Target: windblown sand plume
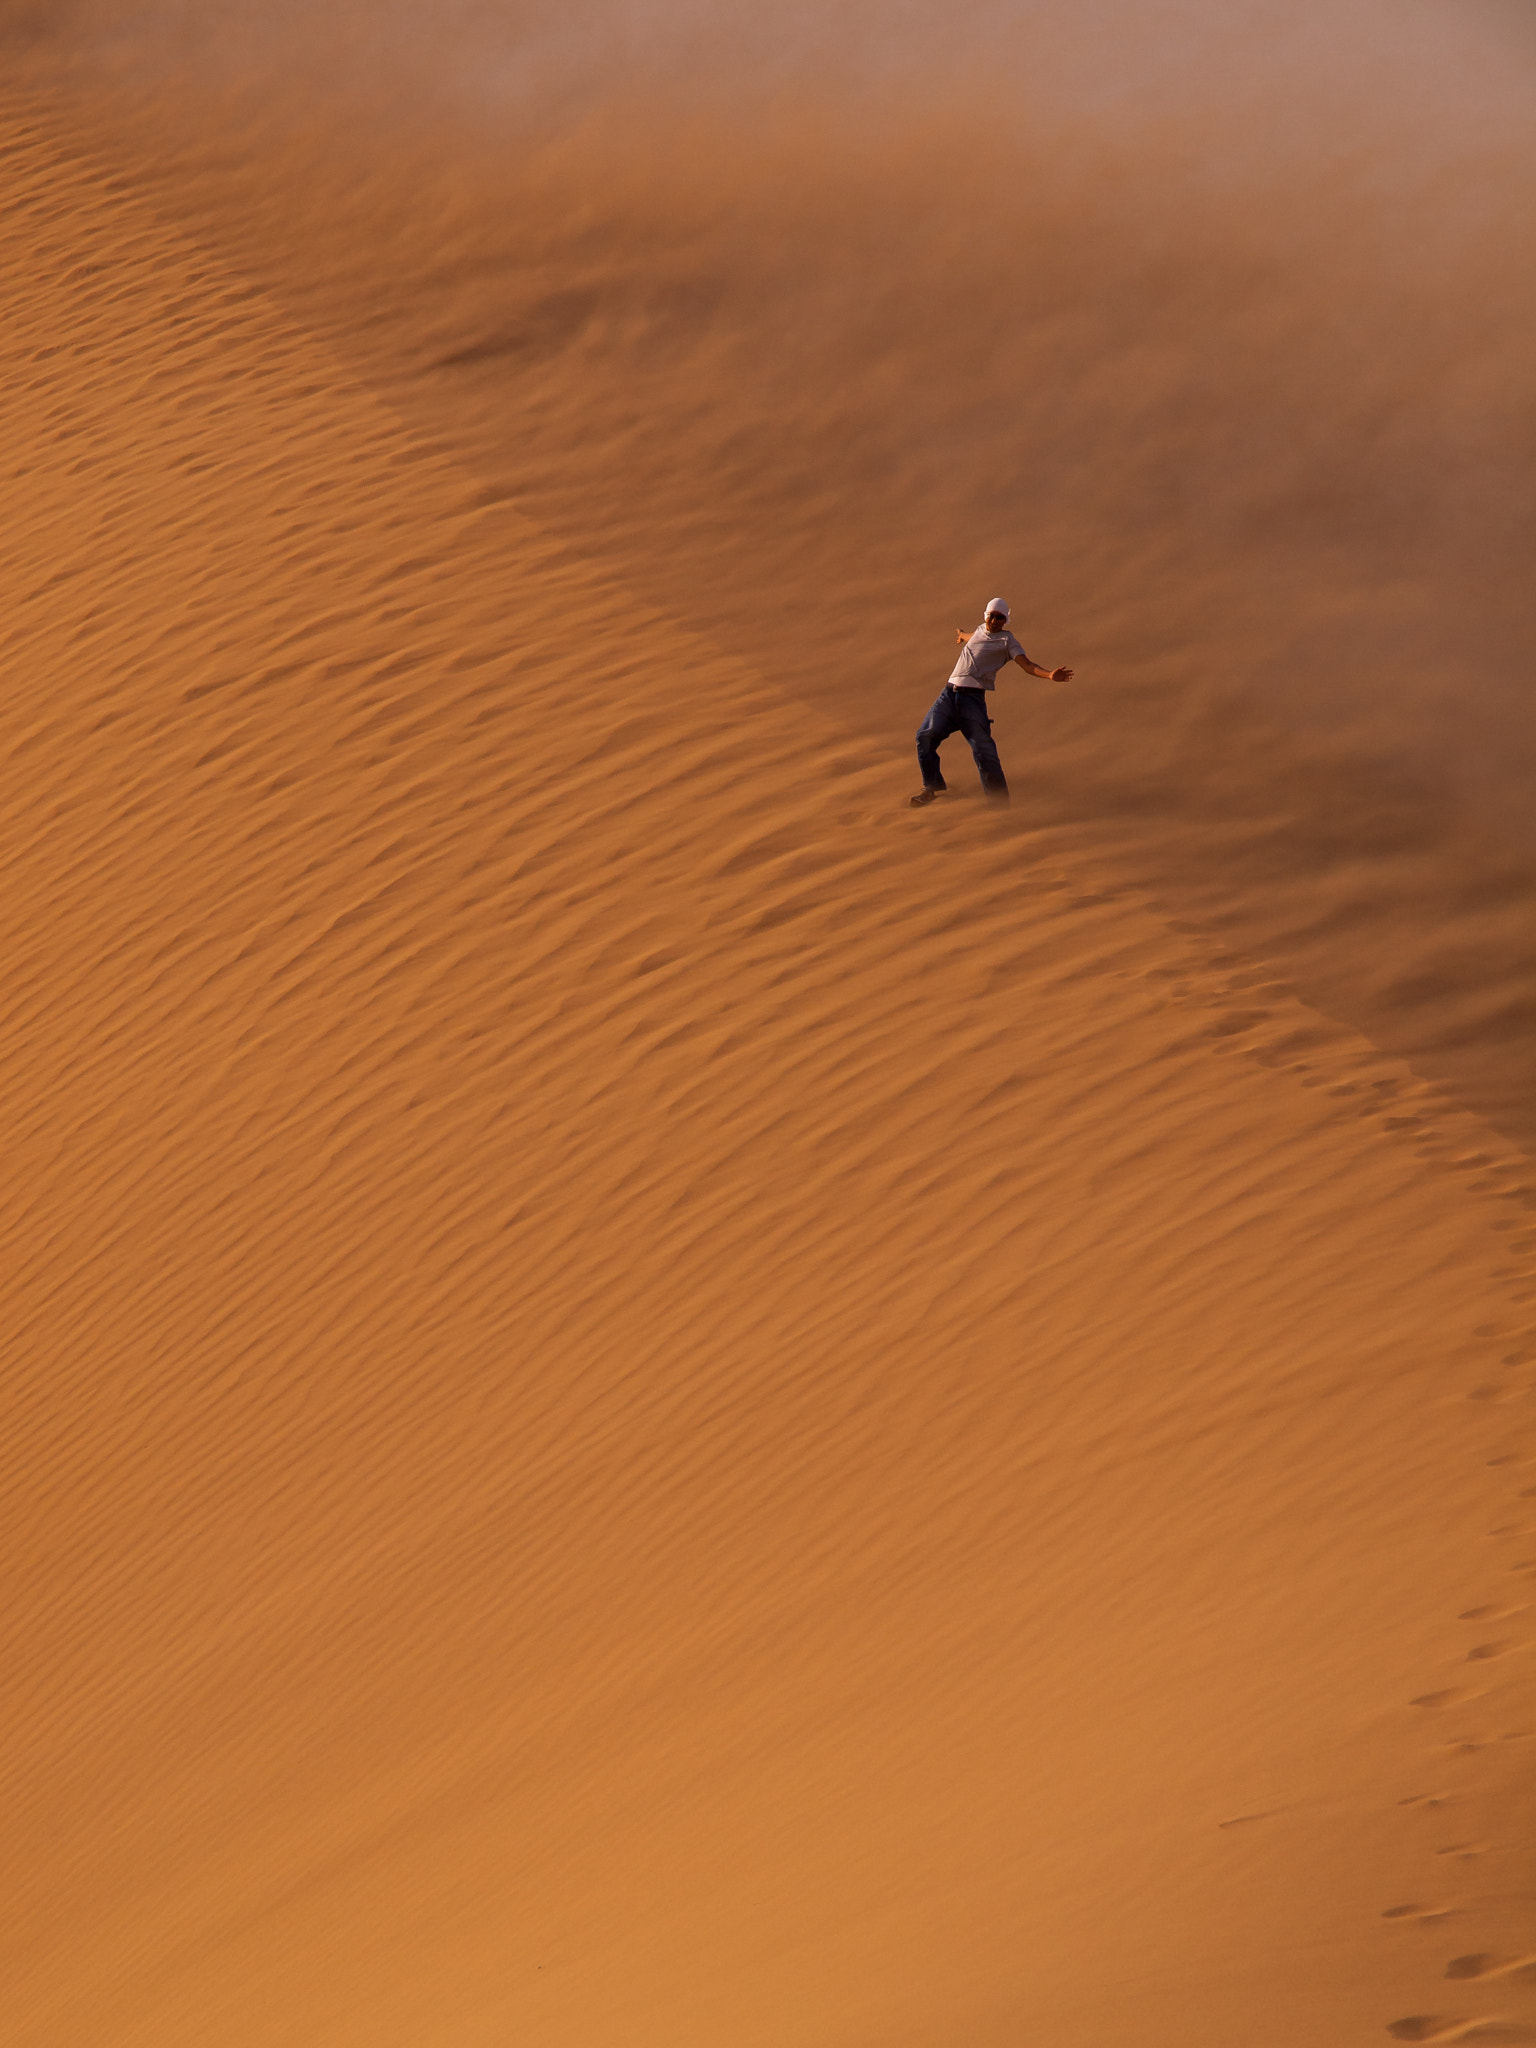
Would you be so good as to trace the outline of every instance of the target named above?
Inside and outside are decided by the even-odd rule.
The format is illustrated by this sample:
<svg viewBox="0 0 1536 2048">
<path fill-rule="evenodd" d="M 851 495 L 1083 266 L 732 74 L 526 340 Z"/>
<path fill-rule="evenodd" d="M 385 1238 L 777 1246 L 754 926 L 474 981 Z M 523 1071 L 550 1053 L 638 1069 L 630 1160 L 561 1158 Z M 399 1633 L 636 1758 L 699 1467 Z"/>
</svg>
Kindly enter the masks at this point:
<svg viewBox="0 0 1536 2048">
<path fill-rule="evenodd" d="M 801 50 L 721 17 L 634 18 L 668 91 L 601 16 L 452 8 L 430 66 L 397 13 L 324 15 L 92 8 L 7 16 L 3 151 L 5 1029 L 6 2023 L 17 2048 L 415 2048 L 480 2043 L 696 2048 L 1536 2041 L 1531 1835 L 1536 1192 L 1528 1152 L 1533 906 L 1520 407 L 1531 377 L 1512 181 L 1478 213 L 1448 156 L 1411 186 L 1423 233 L 1483 313 L 1465 337 L 1375 210 L 1404 198 L 1378 122 L 1329 208 L 1224 129 L 1228 182 L 1205 178 L 1179 124 L 1134 135 L 1102 115 L 1097 169 L 1065 113 L 1077 46 L 1036 26 L 1063 93 L 1034 159 L 953 147 L 897 65 L 853 91 L 850 14 Z M 1030 651 L 1079 668 L 1073 685 L 1003 684 L 998 723 L 1016 802 L 908 811 L 910 729 L 944 675 L 952 631 L 994 587 L 1016 593 Z M 1467 162 L 1524 177 L 1514 57 Z M 961 317 L 1005 230 L 1016 262 L 983 313 Z M 761 75 L 729 124 L 712 103 L 735 55 Z M 929 55 L 950 112 L 977 88 Z"/>
</svg>

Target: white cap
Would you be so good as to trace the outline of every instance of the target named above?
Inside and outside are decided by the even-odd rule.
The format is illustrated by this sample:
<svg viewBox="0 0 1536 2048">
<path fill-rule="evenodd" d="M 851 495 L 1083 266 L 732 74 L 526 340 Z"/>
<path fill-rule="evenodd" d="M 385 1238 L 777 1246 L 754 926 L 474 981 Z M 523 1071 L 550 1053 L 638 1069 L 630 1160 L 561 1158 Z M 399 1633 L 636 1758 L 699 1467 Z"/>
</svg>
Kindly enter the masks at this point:
<svg viewBox="0 0 1536 2048">
<path fill-rule="evenodd" d="M 1000 615 L 1006 620 L 1010 615 L 1010 608 L 1006 601 L 1000 598 L 996 598 L 987 602 L 984 612 L 984 617 L 991 615 Z"/>
</svg>

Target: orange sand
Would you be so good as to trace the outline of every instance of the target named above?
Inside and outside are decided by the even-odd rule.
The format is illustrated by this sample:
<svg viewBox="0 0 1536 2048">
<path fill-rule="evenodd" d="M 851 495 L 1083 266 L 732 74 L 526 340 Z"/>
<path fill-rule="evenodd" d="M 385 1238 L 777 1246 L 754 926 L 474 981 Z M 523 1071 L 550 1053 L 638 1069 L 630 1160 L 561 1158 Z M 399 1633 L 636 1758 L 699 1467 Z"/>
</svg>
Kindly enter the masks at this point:
<svg viewBox="0 0 1536 2048">
<path fill-rule="evenodd" d="M 585 553 L 572 510 L 537 524 L 469 469 L 458 398 L 407 426 L 369 337 L 320 339 L 112 167 L 118 129 L 57 101 L 3 119 L 4 708 L 6 1215 L 6 2041 L 20 2048 L 490 2048 L 994 2048 L 1346 2048 L 1390 2038 L 1534 2042 L 1530 1680 L 1533 1230 L 1518 1067 L 1524 883 L 1487 902 L 1471 965 L 1367 1035 L 1391 977 L 1358 972 L 1359 920 L 1284 925 L 1306 882 L 1233 834 L 1158 811 L 1086 829 L 1067 691 L 1036 691 L 1015 809 L 905 812 L 913 682 L 884 700 L 900 743 L 867 745 L 844 704 L 806 741 L 809 687 L 625 582 L 665 536 L 617 532 L 623 440 Z M 1345 907 L 1413 900 L 1399 960 L 1448 941 L 1403 855 L 1313 874 Z M 1436 915 L 1518 851 L 1446 808 Z M 289 273 L 290 307 L 325 283 L 313 254 Z M 728 590 L 742 558 L 727 518 L 713 575 Z M 1082 663 L 1063 611 L 1038 652 Z M 356 306 L 338 280 L 316 328 Z"/>
</svg>

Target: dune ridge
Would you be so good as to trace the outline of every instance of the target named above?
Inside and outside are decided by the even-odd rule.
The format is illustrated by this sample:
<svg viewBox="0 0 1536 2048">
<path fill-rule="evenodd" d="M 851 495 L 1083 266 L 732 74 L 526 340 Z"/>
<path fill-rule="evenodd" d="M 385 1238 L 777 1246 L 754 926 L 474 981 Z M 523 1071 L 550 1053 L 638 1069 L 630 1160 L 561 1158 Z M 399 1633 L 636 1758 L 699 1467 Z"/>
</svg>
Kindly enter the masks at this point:
<svg viewBox="0 0 1536 2048">
<path fill-rule="evenodd" d="M 942 672 L 951 631 L 990 590 L 1011 594 L 1030 649 L 1076 665 L 1083 687 L 1044 703 L 1003 693 L 1003 751 L 1039 819 L 1136 871 L 1170 915 L 1275 963 L 1304 996 L 1445 1084 L 1528 1152 L 1536 1142 L 1536 848 L 1529 795 L 1536 759 L 1531 693 L 1536 169 L 1530 41 L 1497 7 L 1225 5 L 955 8 L 738 10 L 464 1 L 423 27 L 406 8 L 287 10 L 181 0 L 103 0 L 29 54 L 40 86 L 73 98 L 98 149 L 391 403 L 419 434 L 609 575 L 707 636 L 713 629 L 804 706 L 806 741 L 837 732 L 895 767 Z"/>
<path fill-rule="evenodd" d="M 1027 813 L 904 815 L 886 763 L 849 742 L 805 755 L 790 694 L 645 603 L 446 460 L 245 282 L 38 122 L 6 114 L 6 450 L 19 517 L 5 559 L 6 1097 L 16 1106 L 7 1218 L 6 1510 L 17 1557 L 5 1678 L 18 2043 L 593 2041 L 1328 2041 L 1535 2037 L 1520 1860 L 1527 1766 L 1532 1187 L 1523 1157 L 1447 1093 L 1298 997 L 1273 965 L 1171 930 L 1129 871 Z"/>
</svg>

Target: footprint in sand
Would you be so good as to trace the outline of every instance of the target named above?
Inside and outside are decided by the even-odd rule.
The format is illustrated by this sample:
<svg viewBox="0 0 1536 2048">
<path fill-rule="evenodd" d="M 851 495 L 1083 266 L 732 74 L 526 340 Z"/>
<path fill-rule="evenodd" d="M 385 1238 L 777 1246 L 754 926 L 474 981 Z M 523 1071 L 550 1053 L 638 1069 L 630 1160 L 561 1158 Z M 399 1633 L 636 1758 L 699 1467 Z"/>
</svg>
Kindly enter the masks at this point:
<svg viewBox="0 0 1536 2048">
<path fill-rule="evenodd" d="M 1491 1661 L 1527 1647 L 1527 1643 L 1517 1640 L 1504 1640 L 1480 1644 L 1467 1651 L 1467 1661 Z"/>
<path fill-rule="evenodd" d="M 1415 1903 L 1406 1903 L 1383 1910 L 1381 1917 L 1392 1921 L 1408 1921 L 1418 1924 L 1438 1923 L 1455 1916 L 1458 1909 L 1452 1907 Z"/>
<path fill-rule="evenodd" d="M 1529 1954 L 1513 1958 L 1501 1957 L 1495 1954 L 1475 1953 L 1454 1958 L 1446 1967 L 1445 1976 L 1449 1979 L 1511 1978 L 1518 1975 L 1523 1979 L 1536 1981 L 1536 1955 Z"/>
<path fill-rule="evenodd" d="M 1527 1611 L 1525 1606 L 1518 1604 L 1505 1604 L 1493 1603 L 1462 1611 L 1458 1618 L 1465 1621 L 1503 1620 Z"/>
<path fill-rule="evenodd" d="M 1516 2022 L 1496 2017 L 1477 2020 L 1460 2019 L 1441 2015 L 1414 2015 L 1391 2023 L 1385 2030 L 1393 2039 L 1418 2042 L 1477 2042 L 1493 2048 L 1493 2044 L 1522 2044 L 1536 2042 L 1536 2030 Z"/>
</svg>

